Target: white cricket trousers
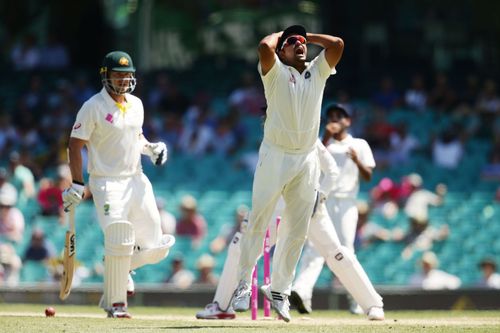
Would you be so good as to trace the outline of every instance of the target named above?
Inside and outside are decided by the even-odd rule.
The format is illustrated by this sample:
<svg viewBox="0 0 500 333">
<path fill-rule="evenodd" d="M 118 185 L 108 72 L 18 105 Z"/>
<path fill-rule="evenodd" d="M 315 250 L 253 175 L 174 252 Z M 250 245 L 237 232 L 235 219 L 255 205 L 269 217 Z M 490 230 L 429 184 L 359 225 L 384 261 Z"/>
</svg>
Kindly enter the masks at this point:
<svg viewBox="0 0 500 333">
<path fill-rule="evenodd" d="M 325 203 L 318 206 L 318 210 L 311 222 L 308 237 L 313 247 L 317 250 L 317 254 L 324 259 L 320 260 L 312 255 L 308 258 L 315 261 L 317 267 L 321 268 L 325 259 L 328 265 L 330 269 L 339 279 L 347 290 L 366 313 L 372 306 L 383 307 L 382 297 L 377 293 L 368 277 L 351 249 L 341 244 L 334 227 L 326 210 Z M 306 279 L 316 279 L 320 275 L 313 270 L 305 270 L 306 277 L 301 277 L 303 273 L 301 272 L 293 289 L 298 292 L 301 297 L 309 300 L 312 296 L 312 288 L 316 280 L 310 281 Z M 307 265 L 309 269 L 315 265 Z M 321 262 L 321 266 L 317 265 Z"/>
<path fill-rule="evenodd" d="M 310 229 L 318 227 L 318 223 L 333 223 L 336 234 L 341 244 L 354 252 L 354 244 L 356 229 L 358 218 L 358 212 L 355 198 L 337 198 L 330 196 L 325 203 L 326 209 L 318 209 L 314 218 L 315 223 L 311 222 Z M 314 287 L 324 266 L 325 260 L 316 247 L 313 247 L 309 241 L 305 247 L 300 263 L 297 277 L 292 288 L 304 299 L 311 299 Z M 321 244 L 316 244 L 316 246 L 321 246 Z M 321 249 L 322 253 L 326 249 Z"/>
<path fill-rule="evenodd" d="M 89 187 L 92 193 L 101 229 L 104 231 L 109 224 L 118 221 L 127 221 L 131 223 L 135 234 L 135 243 L 137 247 L 145 249 L 155 248 L 162 243 L 162 236 L 159 212 L 157 206 L 151 183 L 145 175 L 142 173 L 128 177 L 99 177 L 91 176 L 89 180 Z"/>
<path fill-rule="evenodd" d="M 259 159 L 254 178 L 252 198 L 252 207 L 247 230 L 241 244 L 241 255 L 238 274 L 240 280 L 251 283 L 252 270 L 261 254 L 266 229 L 273 214 L 278 199 L 282 195 L 286 205 L 283 216 L 283 222 L 278 229 L 276 245 L 272 263 L 271 290 L 289 295 L 294 277 L 296 268 L 306 237 L 310 220 L 314 207 L 320 172 L 317 151 L 313 145 L 310 152 L 298 154 L 291 154 L 262 142 L 259 154 Z"/>
</svg>

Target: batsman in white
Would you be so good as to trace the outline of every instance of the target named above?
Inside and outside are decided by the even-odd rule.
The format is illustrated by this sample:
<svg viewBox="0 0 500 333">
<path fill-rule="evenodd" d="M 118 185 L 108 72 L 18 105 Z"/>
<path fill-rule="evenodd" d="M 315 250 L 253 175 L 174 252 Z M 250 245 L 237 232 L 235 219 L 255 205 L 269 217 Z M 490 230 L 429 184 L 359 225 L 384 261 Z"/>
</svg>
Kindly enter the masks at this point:
<svg viewBox="0 0 500 333">
<path fill-rule="evenodd" d="M 213 302 L 208 304 L 204 310 L 198 312 L 195 316 L 199 319 L 235 319 L 235 313 L 230 304 L 233 292 L 238 283 L 237 276 L 237 269 L 241 254 L 241 240 L 244 236 L 247 228 L 248 221 L 244 220 L 240 226 L 240 230 L 236 232 L 229 245 L 226 260 L 217 287 Z M 323 174 L 319 189 L 321 197 L 325 198 L 335 185 L 338 174 L 338 169 L 333 158 L 318 139 L 316 145 L 320 162 L 320 167 Z M 270 247 L 274 246 L 276 242 L 277 227 L 276 218 L 282 215 L 285 207 L 284 201 L 281 197 L 277 204 L 269 223 L 268 227 L 270 231 Z"/>
<path fill-rule="evenodd" d="M 86 146 L 88 150 L 89 189 L 92 194 L 101 227 L 104 234 L 105 260 L 103 297 L 100 304 L 111 318 L 130 318 L 127 308 L 127 287 L 129 292 L 133 291 L 133 284 L 129 272 L 144 265 L 158 262 L 167 256 L 170 248 L 176 242 L 172 235 L 162 235 L 159 212 L 155 202 L 152 185 L 142 171 L 141 154 L 147 155 L 155 165 L 163 165 L 167 159 L 167 147 L 163 142 L 151 143 L 147 141 L 142 132 L 144 113 L 143 105 L 140 99 L 130 94 L 136 86 L 135 69 L 131 58 L 127 53 L 120 51 L 112 51 L 105 56 L 100 71 L 103 89 L 84 103 L 77 115 L 69 140 L 69 152 L 70 166 L 73 182 L 71 186 L 63 192 L 64 210 L 74 209 L 84 197 L 84 183 L 82 169 L 82 149 Z"/>
<path fill-rule="evenodd" d="M 239 284 L 234 294 L 232 304 L 235 311 L 245 311 L 249 309 L 251 290 L 250 286 L 252 271 L 262 250 L 257 244 L 262 244 L 266 230 L 278 200 L 282 195 L 286 204 L 283 218 L 285 222 L 279 229 L 273 261 L 273 266 L 270 286 L 262 286 L 261 290 L 270 301 L 273 307 L 286 322 L 290 321 L 288 297 L 290 293 L 295 271 L 306 237 L 310 221 L 315 205 L 320 172 L 317 154 L 315 147 L 319 133 L 321 106 L 325 84 L 341 57 L 344 44 L 340 38 L 322 34 L 306 33 L 305 27 L 294 25 L 281 32 L 274 33 L 263 38 L 258 47 L 259 64 L 258 69 L 263 83 L 267 105 L 267 112 L 264 127 L 264 137 L 259 150 L 259 160 L 254 176 L 252 198 L 252 210 L 249 218 L 248 229 L 242 241 L 242 255 L 239 264 Z M 310 63 L 306 62 L 307 50 L 307 43 L 316 44 L 324 48 Z"/>
<path fill-rule="evenodd" d="M 336 104 L 328 107 L 327 112 L 328 122 L 323 138 L 323 142 L 334 159 L 340 170 L 336 188 L 330 193 L 325 203 L 320 206 L 311 222 L 310 239 L 313 249 L 306 249 L 301 261 L 299 273 L 292 289 L 291 302 L 301 313 L 310 313 L 313 288 L 321 272 L 325 260 L 332 271 L 340 280 L 349 293 L 360 306 L 360 313 L 367 313 L 370 320 L 383 320 L 384 316 L 382 299 L 376 292 L 372 284 L 354 254 L 354 241 L 358 216 L 356 200 L 359 189 L 359 177 L 370 181 L 375 162 L 370 147 L 365 140 L 353 137 L 348 133 L 348 129 L 351 124 L 351 117 L 347 109 L 340 105 Z M 354 301 L 351 306 L 353 313 L 358 306 Z"/>
</svg>

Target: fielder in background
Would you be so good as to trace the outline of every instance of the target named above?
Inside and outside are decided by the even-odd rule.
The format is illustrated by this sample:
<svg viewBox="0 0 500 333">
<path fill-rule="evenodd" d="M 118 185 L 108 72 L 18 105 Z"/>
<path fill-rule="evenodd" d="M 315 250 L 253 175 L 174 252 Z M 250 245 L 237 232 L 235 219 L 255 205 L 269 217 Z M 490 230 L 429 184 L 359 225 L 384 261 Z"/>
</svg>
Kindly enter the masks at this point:
<svg viewBox="0 0 500 333">
<path fill-rule="evenodd" d="M 112 51 L 105 56 L 100 71 L 103 89 L 84 103 L 78 113 L 70 135 L 69 146 L 70 167 L 73 181 L 72 185 L 63 192 L 64 210 L 72 209 L 82 201 L 84 190 L 84 182 L 82 170 L 82 149 L 86 146 L 88 150 L 89 187 L 92 194 L 101 227 L 104 233 L 105 251 L 104 290 L 100 305 L 107 313 L 108 317 L 119 318 L 130 318 L 127 308 L 127 292 L 133 293 L 133 284 L 129 272 L 144 265 L 156 263 L 167 256 L 170 248 L 176 242 L 172 235 L 162 235 L 159 212 L 155 202 L 152 185 L 142 171 L 141 154 L 147 155 L 155 165 L 163 165 L 167 159 L 167 147 L 163 142 L 151 143 L 147 141 L 142 132 L 144 113 L 143 105 L 140 99 L 130 94 L 136 86 L 135 69 L 131 58 L 126 52 Z"/>
<path fill-rule="evenodd" d="M 353 138 L 348 132 L 351 122 L 351 117 L 347 109 L 340 105 L 336 104 L 328 107 L 326 113 L 328 121 L 322 141 L 326 148 L 336 161 L 340 172 L 337 181 L 337 186 L 329 195 L 324 205 L 320 206 L 311 223 L 316 227 L 311 229 L 309 238 L 313 244 L 313 249 L 306 249 L 301 262 L 299 273 L 293 287 L 291 302 L 301 313 L 310 313 L 313 288 L 321 272 L 325 259 L 329 267 L 360 306 L 353 301 L 351 305 L 351 311 L 355 313 L 366 313 L 371 320 L 384 320 L 384 315 L 382 299 L 376 292 L 372 284 L 354 254 L 354 244 L 358 214 L 356 199 L 359 191 L 359 179 L 370 181 L 375 163 L 371 149 L 365 140 L 358 138 Z"/>
<path fill-rule="evenodd" d="M 261 290 L 276 311 L 286 322 L 290 321 L 288 297 L 290 293 L 296 267 L 305 241 L 310 219 L 314 211 L 320 174 L 318 157 L 315 147 L 320 125 L 321 106 L 325 84 L 330 75 L 336 73 L 335 68 L 341 57 L 344 45 L 340 38 L 322 34 L 306 33 L 305 27 L 294 25 L 281 32 L 274 33 L 263 38 L 258 47 L 259 64 L 258 69 L 263 83 L 267 105 L 267 112 L 264 127 L 264 137 L 260 147 L 258 164 L 255 172 L 253 185 L 252 206 L 247 232 L 242 240 L 239 267 L 239 284 L 234 293 L 232 304 L 235 311 L 247 311 L 250 305 L 252 271 L 263 248 L 255 244 L 263 244 L 265 233 L 278 200 L 282 195 L 286 204 L 283 218 L 285 223 L 279 227 L 273 261 L 271 284 L 262 286 Z M 308 43 L 316 44 L 324 48 L 310 63 L 306 62 Z"/>
</svg>

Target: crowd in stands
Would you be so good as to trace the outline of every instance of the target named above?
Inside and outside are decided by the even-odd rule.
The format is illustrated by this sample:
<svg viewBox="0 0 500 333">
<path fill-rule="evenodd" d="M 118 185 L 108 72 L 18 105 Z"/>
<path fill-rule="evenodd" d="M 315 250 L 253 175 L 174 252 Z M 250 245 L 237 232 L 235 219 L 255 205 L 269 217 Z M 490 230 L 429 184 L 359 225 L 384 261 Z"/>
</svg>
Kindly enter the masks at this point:
<svg viewBox="0 0 500 333">
<path fill-rule="evenodd" d="M 90 83 L 90 75 L 49 71 L 68 69 L 71 60 L 64 46 L 52 35 L 44 47 L 38 47 L 32 35 L 28 35 L 10 49 L 10 61 L 14 70 L 26 79 L 18 81 L 11 103 L 3 102 L 0 106 L 0 153 L 2 164 L 0 171 L 0 284 L 17 284 L 23 262 L 33 260 L 48 263 L 59 255 L 40 230 L 32 230 L 30 235 L 25 235 L 25 225 L 31 223 L 31 217 L 22 213 L 28 206 L 37 206 L 36 215 L 56 217 L 58 223 L 53 228 L 64 228 L 61 193 L 71 180 L 66 163 L 66 145 L 74 118 L 82 103 L 101 88 Z M 482 179 L 500 179 L 500 99 L 496 80 L 467 76 L 464 84 L 455 87 L 445 73 L 436 73 L 434 80 L 426 81 L 423 74 L 417 73 L 405 84 L 396 84 L 390 75 L 382 77 L 378 88 L 369 97 L 359 96 L 354 101 L 343 88 L 335 95 L 326 96 L 327 100 L 340 101 L 353 110 L 356 136 L 365 138 L 373 149 L 379 172 L 396 165 L 405 165 L 415 153 L 427 156 L 429 163 L 446 170 L 456 170 L 467 157 L 465 147 L 472 139 L 481 139 L 490 146 L 481 173 Z M 248 169 L 250 175 L 256 163 L 257 146 L 249 140 L 251 128 L 247 124 L 247 119 L 258 119 L 265 114 L 264 95 L 256 73 L 245 71 L 241 72 L 241 83 L 223 97 L 213 96 L 210 90 L 186 91 L 164 71 L 140 76 L 137 92 L 145 103 L 144 133 L 152 141 L 166 141 L 173 159 L 177 155 L 191 155 L 201 159 L 206 155 L 217 155 L 228 159 L 229 163 Z M 429 223 L 428 206 L 440 204 L 446 195 L 446 184 L 439 184 L 434 191 L 425 190 L 421 176 L 415 173 L 403 178 L 398 185 L 394 179 L 384 178 L 370 191 L 370 202 L 361 209 L 358 237 L 359 247 L 382 241 L 397 241 L 407 244 L 401 256 L 408 258 L 423 251 L 431 251 L 433 243 L 445 240 L 450 231 L 445 224 L 436 229 Z M 187 196 L 182 199 L 178 215 L 167 211 L 161 197 L 157 203 L 161 211 L 163 232 L 192 238 L 192 248 L 197 248 L 206 238 L 211 224 L 197 208 L 197 197 Z M 186 287 L 197 282 L 216 284 L 213 257 L 206 255 L 198 260 L 198 274 L 186 272 L 182 256 L 172 260 L 172 267 L 167 281 Z M 426 129 L 427 139 L 412 132 L 409 123 L 390 121 L 390 114 L 399 108 L 423 116 L 429 113 L 451 120 L 445 126 Z M 400 210 L 409 217 L 407 230 L 391 230 L 370 221 L 368 213 L 381 213 L 389 218 Z M 235 227 L 227 227 L 209 246 L 213 256 L 222 252 Z M 436 267 L 437 261 L 429 253 L 422 261 L 426 270 Z M 31 238 L 25 253 L 16 253 L 16 246 L 24 239 Z M 240 207 L 234 220 L 239 224 L 246 207 Z M 480 266 L 495 271 L 497 264 L 489 262 Z M 359 106 L 358 99 L 369 102 L 364 106 Z M 500 202 L 500 186 L 496 198 Z M 497 281 L 490 285 L 498 287 Z"/>
</svg>

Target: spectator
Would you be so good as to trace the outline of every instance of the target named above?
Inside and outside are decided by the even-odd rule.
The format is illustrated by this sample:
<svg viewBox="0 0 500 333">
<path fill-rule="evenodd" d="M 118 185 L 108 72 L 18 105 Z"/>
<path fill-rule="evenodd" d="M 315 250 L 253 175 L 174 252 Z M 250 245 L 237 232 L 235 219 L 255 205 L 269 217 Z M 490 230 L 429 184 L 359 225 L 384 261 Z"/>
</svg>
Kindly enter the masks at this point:
<svg viewBox="0 0 500 333">
<path fill-rule="evenodd" d="M 382 108 L 386 110 L 390 110 L 395 107 L 399 106 L 401 102 L 401 97 L 399 93 L 395 90 L 392 78 L 387 76 L 382 78 L 380 82 L 380 86 L 378 91 L 373 95 L 372 100 L 375 105 Z"/>
<path fill-rule="evenodd" d="M 377 168 L 381 168 L 383 169 L 389 166 L 390 160 L 390 154 L 391 144 L 390 140 L 392 133 L 396 131 L 396 129 L 387 119 L 387 111 L 384 109 L 376 106 L 373 110 L 371 119 L 366 123 L 368 124 L 365 128 L 366 140 L 372 148 L 375 160 L 377 161 Z"/>
<path fill-rule="evenodd" d="M 205 219 L 202 215 L 197 212 L 197 202 L 195 198 L 190 195 L 185 195 L 181 200 L 180 211 L 181 209 L 181 215 L 178 221 L 176 228 L 176 234 L 180 236 L 189 236 L 192 240 L 192 244 L 193 248 L 197 248 L 205 236 L 207 231 L 207 227 Z"/>
<path fill-rule="evenodd" d="M 12 244 L 0 242 L 0 286 L 6 286 L 10 287 L 18 285 L 20 276 L 20 271 L 22 267 L 22 262 L 15 250 Z"/>
<path fill-rule="evenodd" d="M 48 262 L 56 257 L 56 251 L 54 246 L 45 236 L 44 232 L 39 229 L 35 229 L 32 233 L 30 242 L 26 250 L 24 255 L 23 262 L 31 260 L 34 261 L 39 261 Z"/>
<path fill-rule="evenodd" d="M 9 175 L 8 171 L 3 167 L 0 167 L 0 193 L 14 193 L 16 201 L 17 201 L 17 189 L 8 181 Z"/>
<path fill-rule="evenodd" d="M 23 37 L 21 41 L 14 45 L 11 51 L 11 60 L 16 70 L 32 70 L 38 68 L 40 64 L 40 51 L 37 45 L 37 41 L 35 35 L 31 34 L 28 34 Z"/>
<path fill-rule="evenodd" d="M 61 225 L 63 222 L 63 210 L 62 191 L 71 185 L 71 181 L 68 181 L 60 176 L 57 176 L 56 182 L 52 179 L 48 178 L 42 178 L 39 183 L 39 190 L 37 200 L 40 206 L 41 210 L 41 215 L 46 216 L 56 216 L 60 218 Z"/>
<path fill-rule="evenodd" d="M 223 225 L 218 235 L 210 244 L 210 249 L 212 253 L 216 254 L 222 252 L 228 245 L 236 232 L 241 231 L 242 225 L 246 219 L 249 212 L 249 208 L 245 205 L 240 205 L 236 210 L 235 215 L 235 219 L 233 223 Z"/>
<path fill-rule="evenodd" d="M 256 84 L 255 77 L 252 73 L 247 71 L 242 74 L 240 86 L 233 90 L 228 97 L 228 104 L 231 109 L 231 112 L 236 112 L 243 115 L 249 115 L 258 116 L 262 115 L 262 106 L 266 104 L 262 87 Z"/>
<path fill-rule="evenodd" d="M 487 288 L 500 289 L 500 274 L 496 272 L 497 267 L 495 261 L 491 258 L 485 258 L 480 262 L 479 266 L 481 270 L 482 274 L 481 280 L 478 283 L 478 287 Z"/>
<path fill-rule="evenodd" d="M 221 156 L 225 156 L 232 155 L 235 151 L 237 147 L 237 142 L 235 134 L 234 134 L 231 120 L 229 116 L 225 116 L 220 118 L 212 135 L 210 143 L 210 149 L 216 154 Z"/>
<path fill-rule="evenodd" d="M 158 208 L 160 214 L 161 224 L 161 229 L 163 234 L 167 234 L 171 235 L 175 234 L 176 230 L 176 226 L 177 222 L 175 216 L 166 210 L 166 204 L 164 199 L 159 197 L 156 197 L 156 204 Z"/>
<path fill-rule="evenodd" d="M 70 63 L 68 51 L 65 45 L 61 42 L 56 34 L 52 32 L 48 36 L 46 45 L 41 50 L 41 59 L 44 59 L 40 63 L 40 67 L 48 69 L 64 69 L 68 67 Z"/>
<path fill-rule="evenodd" d="M 31 170 L 22 163 L 20 154 L 15 151 L 10 154 L 10 158 L 9 165 L 12 176 L 11 180 L 13 185 L 16 187 L 18 194 L 18 204 L 22 206 L 26 205 L 27 201 L 35 197 L 35 181 L 34 176 Z"/>
<path fill-rule="evenodd" d="M 488 163 L 484 165 L 481 170 L 481 178 L 485 180 L 500 180 L 500 136 L 495 141 L 489 154 Z"/>
<path fill-rule="evenodd" d="M 402 258 L 406 260 L 411 258 L 416 251 L 427 251 L 432 248 L 434 241 L 441 241 L 447 238 L 449 234 L 449 228 L 447 224 L 441 225 L 440 227 L 430 226 L 428 219 L 421 217 L 409 217 L 410 225 L 409 230 L 405 233 L 400 229 L 396 227 L 393 231 L 393 239 L 397 241 L 403 241 L 406 245 L 401 254 Z"/>
<path fill-rule="evenodd" d="M 428 97 L 428 105 L 434 108 L 440 112 L 446 112 L 451 110 L 455 107 L 457 100 L 456 92 L 451 88 L 448 81 L 448 77 L 443 73 L 438 73 L 435 78 L 434 86 L 431 90 Z"/>
<path fill-rule="evenodd" d="M 7 110 L 1 110 L 0 113 L 0 155 L 3 156 L 3 153 L 11 147 L 16 141 L 17 134 L 16 133 L 16 127 L 12 124 L 10 115 L 9 115 Z"/>
<path fill-rule="evenodd" d="M 218 282 L 218 278 L 213 271 L 215 263 L 214 259 L 211 255 L 207 254 L 203 254 L 197 261 L 198 277 L 196 283 L 208 285 L 212 286 L 216 286 Z"/>
<path fill-rule="evenodd" d="M 500 114 L 500 97 L 497 93 L 497 89 L 495 81 L 490 79 L 485 81 L 484 85 L 481 92 L 480 92 L 476 107 L 478 109 L 482 112 L 494 114 Z"/>
<path fill-rule="evenodd" d="M 405 206 L 408 199 L 414 192 L 422 187 L 423 181 L 421 176 L 417 173 L 413 172 L 413 173 L 407 175 L 403 177 L 399 186 L 397 199 L 398 201 L 398 206 L 403 207 Z"/>
<path fill-rule="evenodd" d="M 416 187 L 412 193 L 408 198 L 406 202 L 404 210 L 407 216 L 411 218 L 426 220 L 428 219 L 428 210 L 429 206 L 438 206 L 443 203 L 444 197 L 447 192 L 447 187 L 443 184 L 438 184 L 435 189 L 435 193 L 423 188 L 420 186 Z M 418 185 L 418 183 L 415 179 L 415 185 Z"/>
<path fill-rule="evenodd" d="M 373 208 L 376 213 L 383 213 L 384 210 L 387 204 L 392 203 L 397 203 L 398 197 L 398 189 L 397 185 L 394 181 L 387 177 L 383 177 L 376 186 L 374 186 L 370 192 L 371 199 Z"/>
<path fill-rule="evenodd" d="M 179 140 L 179 148 L 183 153 L 198 156 L 204 155 L 207 151 L 211 142 L 214 140 L 214 131 L 210 124 L 209 113 L 209 109 L 196 109 L 192 108 L 188 112 L 186 116 L 187 121 L 182 130 Z"/>
<path fill-rule="evenodd" d="M 424 79 L 421 74 L 415 74 L 412 79 L 411 87 L 405 92 L 405 103 L 408 107 L 413 109 L 417 111 L 424 111 L 427 105 L 427 98 L 428 92 L 426 91 Z"/>
<path fill-rule="evenodd" d="M 420 144 L 418 140 L 415 136 L 408 132 L 407 125 L 403 123 L 396 126 L 395 130 L 390 135 L 390 144 L 389 161 L 390 165 L 394 166 L 407 163 L 409 161 L 413 151 L 419 148 Z"/>
<path fill-rule="evenodd" d="M 191 286 L 195 279 L 194 274 L 189 270 L 184 267 L 184 261 L 182 257 L 178 256 L 172 260 L 172 269 L 170 275 L 166 278 L 166 283 L 172 283 L 176 288 L 185 289 Z"/>
<path fill-rule="evenodd" d="M 432 153 L 433 161 L 436 166 L 448 169 L 456 169 L 462 159 L 464 152 L 463 142 L 465 138 L 458 135 L 462 130 L 455 128 L 453 130 L 451 129 L 446 130 L 433 140 L 432 145 Z"/>
<path fill-rule="evenodd" d="M 16 189 L 8 183 L 4 183 L 0 190 L 0 235 L 12 242 L 18 243 L 22 241 L 25 225 L 24 217 L 21 211 L 15 207 L 17 199 L 17 193 Z"/>
<path fill-rule="evenodd" d="M 430 251 L 424 253 L 420 261 L 421 265 L 421 272 L 411 276 L 410 281 L 410 285 L 412 286 L 421 288 L 425 290 L 454 289 L 460 288 L 461 280 L 456 276 L 437 269 L 439 263 L 436 254 Z"/>
</svg>

